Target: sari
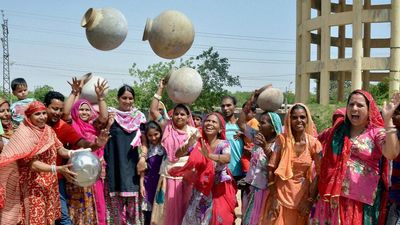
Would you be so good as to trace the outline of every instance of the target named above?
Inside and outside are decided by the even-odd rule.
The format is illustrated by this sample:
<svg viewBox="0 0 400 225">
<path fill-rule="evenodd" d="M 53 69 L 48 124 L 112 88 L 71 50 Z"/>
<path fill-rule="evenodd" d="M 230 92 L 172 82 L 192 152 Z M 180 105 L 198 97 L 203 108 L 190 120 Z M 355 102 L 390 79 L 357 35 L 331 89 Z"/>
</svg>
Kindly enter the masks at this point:
<svg viewBox="0 0 400 225">
<path fill-rule="evenodd" d="M 284 120 L 285 129 L 283 134 L 278 135 L 277 140 L 277 159 L 271 160 L 270 167 L 278 167 L 275 171 L 275 181 L 276 191 L 269 196 L 259 224 L 288 225 L 307 225 L 309 220 L 308 216 L 302 216 L 298 210 L 301 203 L 307 200 L 310 194 L 310 186 L 314 178 L 312 170 L 315 166 L 316 175 L 319 175 L 320 162 L 319 157 L 321 150 L 321 144 L 314 136 L 314 124 L 312 120 L 310 112 L 306 106 L 297 102 L 289 110 Z M 298 152 L 296 150 L 295 140 L 292 132 L 290 116 L 292 115 L 293 108 L 298 105 L 302 106 L 305 110 L 307 115 L 307 123 L 305 127 L 305 144 L 302 150 Z"/>
<path fill-rule="evenodd" d="M 85 187 L 81 187 L 69 182 L 66 185 L 66 190 L 68 197 L 67 201 L 68 201 L 69 214 L 73 224 L 93 224 L 106 225 L 106 214 L 104 192 L 104 184 L 102 180 L 98 179 L 93 186 Z M 98 133 L 93 125 L 93 121 L 97 118 L 97 114 L 90 102 L 84 99 L 79 99 L 74 104 L 71 109 L 72 126 L 81 137 L 90 142 L 94 142 L 97 136 L 95 135 Z M 91 115 L 88 121 L 83 121 L 79 115 L 79 110 L 85 103 L 91 110 Z M 103 147 L 92 152 L 101 160 L 104 153 L 104 147 Z"/>
<path fill-rule="evenodd" d="M 350 137 L 350 131 L 351 125 L 347 118 L 340 118 L 329 131 L 328 139 L 324 144 L 325 154 L 322 160 L 321 174 L 325 174 L 320 179 L 318 184 L 319 194 L 321 199 L 316 203 L 316 210 L 313 220 L 313 224 L 323 224 L 326 220 L 333 224 L 384 224 L 387 211 L 386 209 L 388 190 L 388 160 L 383 157 L 381 149 L 384 142 L 385 136 L 383 128 L 383 121 L 378 108 L 373 98 L 368 92 L 361 90 L 357 90 L 352 93 L 358 93 L 364 96 L 369 104 L 369 122 L 364 132 L 358 136 L 353 138 Z"/>
<path fill-rule="evenodd" d="M 0 186 L 2 186 L 4 191 L 0 194 L 0 205 L 1 211 L 0 224 L 53 224 L 56 219 L 60 217 L 60 202 L 59 198 L 57 176 L 55 173 L 43 172 L 36 172 L 30 169 L 29 165 L 32 160 L 39 160 L 44 163 L 51 165 L 55 165 L 56 161 L 57 149 L 62 147 L 53 130 L 47 125 L 42 128 L 37 127 L 30 122 L 29 116 L 36 112 L 46 110 L 46 107 L 41 103 L 36 101 L 29 104 L 25 112 L 25 118 L 13 135 L 9 142 L 4 148 L 0 156 Z"/>
<path fill-rule="evenodd" d="M 270 158 L 273 158 L 273 153 L 269 158 L 265 153 L 263 148 L 255 144 L 251 151 L 250 168 L 245 178 L 246 183 L 250 186 L 249 191 L 245 192 L 242 203 L 242 207 L 244 210 L 242 221 L 242 225 L 257 225 L 262 215 L 262 209 L 265 204 L 268 197 L 269 192 L 268 183 L 268 178 Z M 282 132 L 282 124 L 279 115 L 273 112 L 268 112 L 268 116 L 270 117 L 271 123 L 277 136 Z M 248 139 L 249 138 L 253 143 L 255 136 L 258 132 L 249 126 L 246 126 L 245 135 Z M 274 139 L 270 146 L 270 150 L 275 151 L 276 144 Z"/>
<path fill-rule="evenodd" d="M 172 176 L 182 176 L 184 180 L 193 185 L 194 189 L 189 205 L 188 209 L 185 214 L 182 224 L 209 224 L 213 225 L 234 224 L 235 216 L 234 210 L 237 205 L 236 198 L 236 193 L 237 187 L 227 165 L 223 164 L 217 163 L 210 159 L 205 157 L 201 152 L 202 145 L 200 140 L 196 144 L 191 152 L 187 163 L 181 168 L 176 167 L 168 171 Z M 226 139 L 225 126 L 225 122 L 222 116 L 218 113 L 211 113 L 204 118 L 206 118 L 210 115 L 216 115 L 220 122 L 221 131 L 219 138 L 220 142 L 212 153 L 217 154 L 225 154 L 230 153 L 229 143 Z M 208 143 L 205 134 L 203 130 L 201 139 Z"/>
<path fill-rule="evenodd" d="M 188 118 L 188 123 L 185 130 L 181 130 L 175 127 L 172 120 L 168 121 L 164 129 L 161 144 L 166 149 L 166 156 L 161 164 L 160 173 L 160 177 L 154 201 L 151 223 L 155 225 L 181 225 L 185 213 L 187 209 L 192 192 L 192 186 L 184 182 L 180 176 L 171 176 L 168 171 L 172 168 L 177 167 L 182 167 L 187 161 L 189 157 L 187 156 L 178 158 L 174 156 L 178 149 L 185 145 L 192 134 L 197 134 L 198 130 L 194 127 L 194 123 L 192 117 L 191 112 L 188 107 L 182 104 L 179 104 L 172 109 L 174 110 L 178 107 L 185 107 L 189 113 Z"/>
</svg>

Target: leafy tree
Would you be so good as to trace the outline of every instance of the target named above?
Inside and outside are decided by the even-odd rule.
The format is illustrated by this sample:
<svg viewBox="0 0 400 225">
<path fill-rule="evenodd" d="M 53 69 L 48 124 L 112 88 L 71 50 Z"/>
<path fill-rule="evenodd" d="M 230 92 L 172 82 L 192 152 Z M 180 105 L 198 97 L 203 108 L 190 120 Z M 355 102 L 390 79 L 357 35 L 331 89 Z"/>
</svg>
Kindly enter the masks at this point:
<svg viewBox="0 0 400 225">
<path fill-rule="evenodd" d="M 237 106 L 240 107 L 249 99 L 252 93 L 253 92 L 248 92 L 236 91 L 238 92 L 230 93 L 228 94 L 234 96 L 237 100 Z"/>
<path fill-rule="evenodd" d="M 45 86 L 40 86 L 36 88 L 35 89 L 33 93 L 33 96 L 30 97 L 36 98 L 35 99 L 43 102 L 44 100 L 45 95 L 50 91 L 53 91 L 54 90 L 53 87 L 52 87 L 48 85 L 43 85 Z"/>
<path fill-rule="evenodd" d="M 135 81 L 133 86 L 136 93 L 136 99 L 135 99 L 137 107 L 144 109 L 149 107 L 153 96 L 158 86 L 159 81 L 167 75 L 172 68 L 180 68 L 185 66 L 193 68 L 197 70 L 201 76 L 203 81 L 203 89 L 199 97 L 191 106 L 193 110 L 204 110 L 211 111 L 213 106 L 218 106 L 222 96 L 228 93 L 226 87 L 240 86 L 239 76 L 233 76 L 228 73 L 230 65 L 227 58 L 221 58 L 218 52 L 211 48 L 196 57 L 178 61 L 173 60 L 168 62 L 161 62 L 148 66 L 146 70 L 139 69 L 135 63 L 130 69 L 130 74 L 139 80 Z M 173 107 L 173 103 L 167 96 L 166 91 L 163 95 L 164 102 L 168 108 Z"/>
<path fill-rule="evenodd" d="M 389 79 L 384 79 L 383 81 L 378 83 L 375 85 L 370 85 L 370 92 L 377 104 L 381 105 L 383 102 L 384 101 L 388 100 L 389 96 Z"/>
</svg>

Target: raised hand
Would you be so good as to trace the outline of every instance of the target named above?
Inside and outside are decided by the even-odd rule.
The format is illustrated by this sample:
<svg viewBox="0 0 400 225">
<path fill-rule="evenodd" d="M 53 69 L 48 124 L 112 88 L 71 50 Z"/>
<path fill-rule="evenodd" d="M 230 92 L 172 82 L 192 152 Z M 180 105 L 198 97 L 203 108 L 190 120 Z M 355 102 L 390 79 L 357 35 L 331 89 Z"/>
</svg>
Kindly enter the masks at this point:
<svg viewBox="0 0 400 225">
<path fill-rule="evenodd" d="M 209 158 L 209 154 L 210 154 L 209 150 L 209 146 L 208 145 L 203 138 L 202 140 L 201 138 L 201 149 L 200 149 L 202 154 L 207 158 Z"/>
<path fill-rule="evenodd" d="M 106 80 L 104 80 L 101 82 L 100 83 L 100 79 L 98 79 L 96 84 L 94 85 L 96 94 L 98 98 L 99 99 L 104 98 L 104 94 L 107 89 L 109 88 L 108 83 Z"/>
<path fill-rule="evenodd" d="M 388 103 L 384 102 L 383 104 L 382 113 L 383 118 L 385 121 L 385 122 L 389 121 L 392 117 L 394 112 L 396 109 L 400 104 L 400 92 L 393 94 L 393 95 L 390 102 Z"/>
<path fill-rule="evenodd" d="M 96 145 L 96 146 L 101 147 L 105 145 L 108 141 L 111 136 L 108 134 L 110 134 L 108 129 L 105 129 L 101 130 L 99 135 L 98 136 L 95 141 Z"/>
<path fill-rule="evenodd" d="M 71 93 L 75 95 L 79 95 L 82 90 L 83 84 L 84 83 L 80 80 L 79 80 L 75 77 L 72 78 L 72 83 L 71 83 L 68 81 L 67 81 L 69 85 L 70 85 L 72 90 L 71 89 Z"/>
</svg>

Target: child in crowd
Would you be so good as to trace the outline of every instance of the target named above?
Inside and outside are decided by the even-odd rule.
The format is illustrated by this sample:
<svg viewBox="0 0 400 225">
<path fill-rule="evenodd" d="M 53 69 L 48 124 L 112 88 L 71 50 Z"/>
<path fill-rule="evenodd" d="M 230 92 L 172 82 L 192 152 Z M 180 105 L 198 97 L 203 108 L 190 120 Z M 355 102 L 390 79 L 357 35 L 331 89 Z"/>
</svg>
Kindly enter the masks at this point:
<svg viewBox="0 0 400 225">
<path fill-rule="evenodd" d="M 201 125 L 202 121 L 202 116 L 200 112 L 192 112 L 192 117 L 196 128 L 197 128 L 201 127 L 202 123 Z"/>
<path fill-rule="evenodd" d="M 241 162 L 243 174 L 247 174 L 248 171 L 250 166 L 251 151 L 254 146 L 254 143 L 247 137 L 245 135 L 243 139 L 244 143 L 244 149 L 241 158 Z M 245 116 L 246 121 L 245 121 L 248 126 L 256 130 L 260 129 L 259 128 L 259 123 L 257 119 L 255 118 L 256 114 L 257 104 L 255 103 L 251 103 L 248 111 Z M 246 105 L 246 103 L 244 103 L 242 108 L 244 109 Z"/>
<path fill-rule="evenodd" d="M 11 86 L 13 95 L 17 97 L 18 101 L 15 102 L 11 105 L 10 110 L 11 108 L 12 121 L 15 126 L 17 126 L 22 122 L 24 118 L 24 114 L 25 110 L 29 104 L 35 100 L 34 98 L 27 98 L 28 94 L 28 86 L 26 81 L 22 78 L 17 78 L 13 80 L 12 79 Z"/>
<path fill-rule="evenodd" d="M 148 154 L 147 155 L 147 169 L 145 173 L 141 173 L 140 182 L 140 189 L 143 200 L 142 208 L 145 219 L 145 225 L 150 225 L 152 209 L 152 205 L 155 197 L 155 194 L 159 178 L 160 177 L 159 172 L 162 161 L 165 154 L 165 149 L 161 144 L 162 130 L 159 124 L 153 121 L 151 121 L 145 124 L 144 133 L 147 139 Z"/>
</svg>

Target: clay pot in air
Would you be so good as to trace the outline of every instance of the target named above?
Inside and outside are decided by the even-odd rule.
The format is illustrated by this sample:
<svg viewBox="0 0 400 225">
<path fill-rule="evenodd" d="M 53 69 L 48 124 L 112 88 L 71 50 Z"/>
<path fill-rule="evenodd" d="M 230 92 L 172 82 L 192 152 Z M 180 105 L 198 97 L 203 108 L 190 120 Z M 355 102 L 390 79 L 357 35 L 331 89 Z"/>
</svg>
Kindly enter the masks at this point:
<svg viewBox="0 0 400 225">
<path fill-rule="evenodd" d="M 128 28 L 127 22 L 123 14 L 119 11 L 113 8 L 103 8 L 99 9 L 91 8 L 86 11 L 86 12 L 81 22 L 81 26 L 86 28 L 86 36 L 89 42 L 94 48 L 105 51 L 114 49 L 121 45 L 127 36 Z"/>
<path fill-rule="evenodd" d="M 272 85 L 268 85 L 260 94 L 257 99 L 257 103 L 260 108 L 265 111 L 273 112 L 277 110 L 282 106 L 284 99 L 283 93 L 280 89 L 272 87 Z"/>
<path fill-rule="evenodd" d="M 200 94 L 202 90 L 203 84 L 202 79 L 199 73 L 195 70 L 191 68 L 187 67 L 183 67 L 176 70 L 172 70 L 167 78 L 167 93 L 170 99 L 175 103 L 191 104 L 197 99 Z"/>
<path fill-rule="evenodd" d="M 154 19 L 147 19 L 147 20 L 142 40 L 144 41 L 148 40 L 153 51 L 159 56 L 166 59 L 174 59 L 179 57 L 185 54 L 189 50 L 193 43 L 195 34 L 193 25 L 189 19 L 181 12 L 172 10 L 168 10 L 163 12 L 158 16 Z"/>
<path fill-rule="evenodd" d="M 84 85 L 81 92 L 80 97 L 81 98 L 88 100 L 89 102 L 93 104 L 97 104 L 98 103 L 98 99 L 95 90 L 95 86 L 99 80 L 100 83 L 102 83 L 105 79 L 99 76 L 94 75 L 91 73 L 87 73 L 79 79 L 84 81 Z M 108 93 L 108 89 L 106 89 L 104 93 L 105 96 Z"/>
</svg>

